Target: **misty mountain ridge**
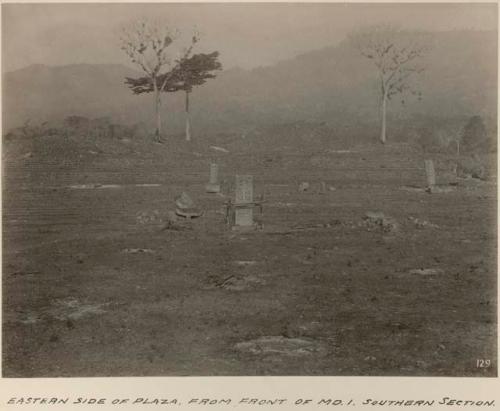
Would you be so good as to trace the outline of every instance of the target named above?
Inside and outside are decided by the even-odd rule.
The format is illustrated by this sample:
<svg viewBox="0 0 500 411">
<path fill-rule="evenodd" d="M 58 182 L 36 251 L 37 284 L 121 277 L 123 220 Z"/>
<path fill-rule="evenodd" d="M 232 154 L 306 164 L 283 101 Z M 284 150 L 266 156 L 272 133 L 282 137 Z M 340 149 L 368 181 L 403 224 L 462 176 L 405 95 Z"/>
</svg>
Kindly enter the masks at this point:
<svg viewBox="0 0 500 411">
<path fill-rule="evenodd" d="M 233 68 L 220 72 L 216 78 L 195 89 L 192 95 L 192 124 L 194 133 L 251 129 L 260 125 L 302 121 L 324 122 L 333 127 L 344 127 L 350 124 L 372 125 L 378 122 L 380 97 L 376 69 L 344 40 L 338 45 L 308 52 L 274 65 L 249 70 Z M 120 64 L 73 64 L 65 66 L 48 66 L 39 64 L 3 74 L 3 114 L 4 132 L 21 125 L 28 119 L 34 124 L 45 121 L 59 122 L 71 114 L 93 118 L 110 117 L 113 122 L 127 124 L 143 122 L 149 126 L 154 120 L 153 95 L 134 95 L 124 84 L 125 77 L 141 77 L 141 72 Z M 424 98 L 420 101 L 412 97 L 404 101 L 404 105 L 397 99 L 389 104 L 389 117 L 437 116 L 445 118 L 477 115 L 496 117 L 497 87 L 497 32 L 455 31 L 432 33 L 432 47 L 422 62 L 426 69 L 418 81 Z M 167 133 L 182 131 L 184 119 L 183 93 L 163 95 L 162 113 Z"/>
</svg>

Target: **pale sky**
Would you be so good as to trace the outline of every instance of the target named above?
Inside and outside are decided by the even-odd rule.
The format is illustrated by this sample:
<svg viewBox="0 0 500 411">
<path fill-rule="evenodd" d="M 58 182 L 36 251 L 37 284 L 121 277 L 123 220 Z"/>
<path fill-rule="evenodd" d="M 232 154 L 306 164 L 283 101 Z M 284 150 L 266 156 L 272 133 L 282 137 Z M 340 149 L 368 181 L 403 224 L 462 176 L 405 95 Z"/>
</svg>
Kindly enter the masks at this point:
<svg viewBox="0 0 500 411">
<path fill-rule="evenodd" d="M 2 5 L 2 62 L 4 71 L 10 71 L 34 64 L 59 65 L 79 63 L 116 63 L 129 64 L 119 47 L 119 28 L 138 17 L 160 19 L 187 32 L 195 25 L 202 34 L 199 51 L 219 50 L 225 68 L 235 67 L 250 68 L 272 64 L 304 52 L 336 44 L 349 32 L 362 26 L 383 23 L 397 24 L 403 28 L 436 31 L 459 29 L 497 30 L 497 6 L 493 3 L 387 4 L 351 3 L 267 3 L 143 4 L 132 3 L 98 4 L 92 3 L 66 4 L 3 4 Z"/>
</svg>

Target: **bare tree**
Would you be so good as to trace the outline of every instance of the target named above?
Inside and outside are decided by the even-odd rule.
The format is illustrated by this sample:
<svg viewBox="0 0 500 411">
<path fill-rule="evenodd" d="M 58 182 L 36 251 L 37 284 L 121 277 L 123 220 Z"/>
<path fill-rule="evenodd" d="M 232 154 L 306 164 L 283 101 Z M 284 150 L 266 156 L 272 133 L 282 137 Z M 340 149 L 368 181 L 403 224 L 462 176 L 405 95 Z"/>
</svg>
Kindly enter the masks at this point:
<svg viewBox="0 0 500 411">
<path fill-rule="evenodd" d="M 169 75 L 164 74 L 175 72 L 175 68 L 185 59 L 190 55 L 194 46 L 198 41 L 198 37 L 195 33 L 192 37 L 190 45 L 184 49 L 181 53 L 174 56 L 170 48 L 173 42 L 178 39 L 180 33 L 176 30 L 172 30 L 167 26 L 145 20 L 141 20 L 124 29 L 121 38 L 121 47 L 133 63 L 143 71 L 150 80 L 153 87 L 155 102 L 156 124 L 155 136 L 157 141 L 161 143 L 161 130 L 162 126 L 161 115 L 161 92 L 164 91 L 169 79 Z"/>
<path fill-rule="evenodd" d="M 380 82 L 381 100 L 381 130 L 380 139 L 383 145 L 386 141 L 386 124 L 387 102 L 399 94 L 404 105 L 403 95 L 407 93 L 421 97 L 421 93 L 417 91 L 413 82 L 415 76 L 424 70 L 420 63 L 428 45 L 425 36 L 421 33 L 416 33 L 402 30 L 392 26 L 376 26 L 351 34 L 351 43 L 359 50 L 360 54 L 368 59 L 372 60 L 377 69 Z"/>
</svg>

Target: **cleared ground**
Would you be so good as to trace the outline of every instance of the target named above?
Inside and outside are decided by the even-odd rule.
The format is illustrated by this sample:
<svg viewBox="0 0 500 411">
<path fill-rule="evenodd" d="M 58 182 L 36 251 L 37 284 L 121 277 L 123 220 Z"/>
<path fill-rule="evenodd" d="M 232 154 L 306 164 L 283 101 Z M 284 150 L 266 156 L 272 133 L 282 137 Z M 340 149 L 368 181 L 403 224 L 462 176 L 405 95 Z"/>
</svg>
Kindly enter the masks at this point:
<svg viewBox="0 0 500 411">
<path fill-rule="evenodd" d="M 4 163 L 3 222 L 3 374 L 8 377 L 211 375 L 399 375 L 496 376 L 496 182 L 455 179 L 449 169 L 450 159 L 435 157 L 439 183 L 445 192 L 430 194 L 418 189 L 425 186 L 423 155 L 400 147 L 354 149 L 349 152 L 291 151 L 225 153 L 186 147 L 175 151 L 167 145 L 156 145 L 149 155 L 125 150 L 117 155 L 95 152 L 71 159 L 50 155 L 51 149 L 11 148 Z M 224 224 L 224 200 L 234 196 L 234 174 L 253 174 L 256 194 L 265 196 L 264 214 L 256 215 L 263 229 L 250 233 L 234 233 Z M 168 224 L 167 212 L 174 209 L 174 198 L 185 190 L 206 213 L 194 221 Z M 204 193 L 211 161 L 219 163 L 224 196 Z M 382 212 L 390 224 L 365 219 L 367 212 Z M 297 191 L 302 180 L 311 183 L 308 192 Z M 478 367 L 478 360 L 491 360 L 490 368 Z M 320 182 L 326 183 L 327 191 L 319 194 Z"/>
</svg>

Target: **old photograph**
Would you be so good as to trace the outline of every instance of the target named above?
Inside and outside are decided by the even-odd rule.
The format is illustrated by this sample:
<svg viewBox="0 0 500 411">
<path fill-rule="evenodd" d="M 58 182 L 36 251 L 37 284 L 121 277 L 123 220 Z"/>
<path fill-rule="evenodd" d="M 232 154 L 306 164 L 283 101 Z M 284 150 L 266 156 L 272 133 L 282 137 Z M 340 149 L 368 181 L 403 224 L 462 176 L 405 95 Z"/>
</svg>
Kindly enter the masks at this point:
<svg viewBox="0 0 500 411">
<path fill-rule="evenodd" d="M 2 12 L 2 377 L 295 376 L 497 377 L 497 138 L 498 8 L 494 3 L 3 3 Z"/>
</svg>

